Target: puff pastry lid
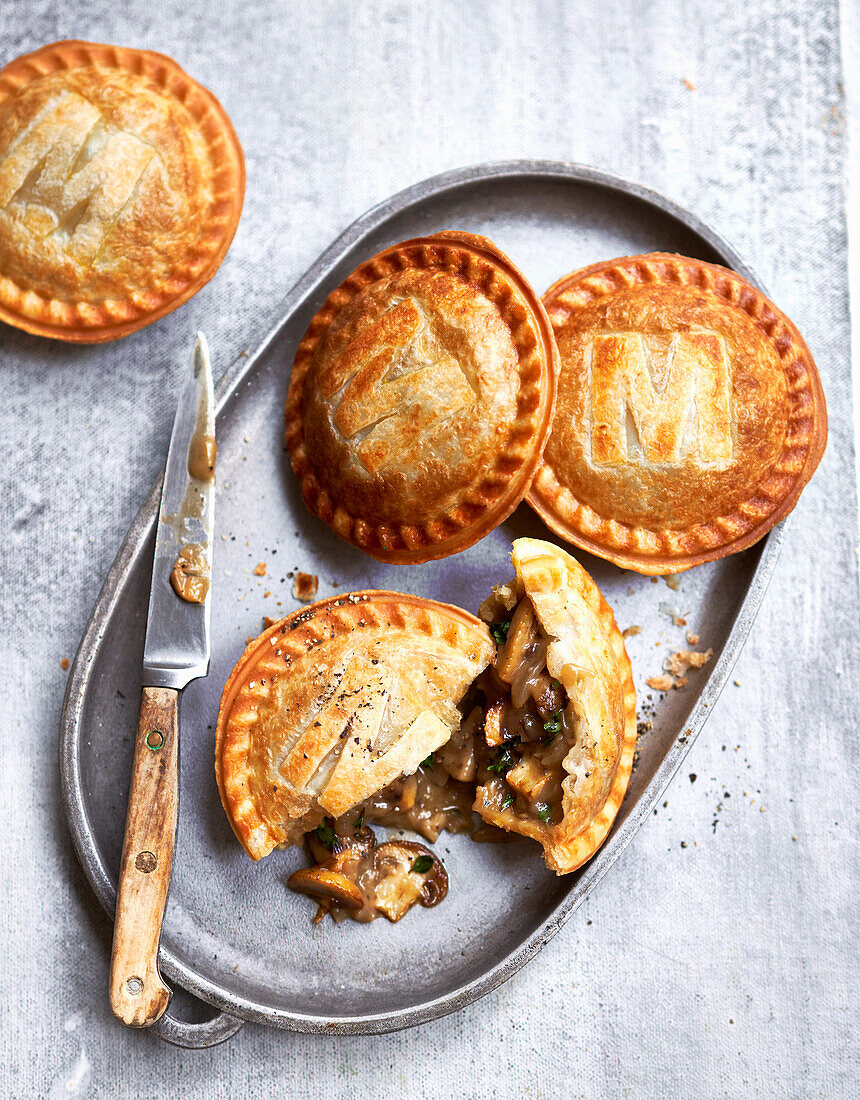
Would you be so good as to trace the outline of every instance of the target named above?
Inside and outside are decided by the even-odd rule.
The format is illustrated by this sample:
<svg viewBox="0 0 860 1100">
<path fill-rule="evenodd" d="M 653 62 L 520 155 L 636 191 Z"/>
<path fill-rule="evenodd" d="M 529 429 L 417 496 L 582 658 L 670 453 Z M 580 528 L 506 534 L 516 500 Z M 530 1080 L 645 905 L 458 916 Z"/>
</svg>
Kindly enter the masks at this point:
<svg viewBox="0 0 860 1100">
<path fill-rule="evenodd" d="M 249 645 L 224 686 L 216 735 L 216 774 L 223 805 L 237 837 L 253 859 L 260 859 L 279 844 L 295 844 L 327 815 L 337 818 L 402 775 L 414 773 L 423 759 L 448 740 L 461 721 L 457 703 L 495 653 L 486 625 L 456 607 L 393 592 L 369 591 L 321 601 L 273 626 Z"/>
<path fill-rule="evenodd" d="M 513 263 L 487 239 L 464 233 L 446 232 L 401 243 L 369 259 L 333 291 L 313 319 L 296 352 L 286 406 L 286 441 L 305 504 L 340 536 L 382 561 L 417 562 L 441 558 L 470 546 L 507 517 L 525 495 L 550 430 L 555 389 L 556 351 L 549 323 L 539 299 Z"/>
<path fill-rule="evenodd" d="M 521 537 L 513 543 L 512 559 L 516 574 L 515 591 L 511 585 L 511 606 L 524 594 L 531 600 L 538 622 L 551 640 L 547 650 L 547 670 L 565 688 L 577 735 L 562 763 L 562 816 L 558 822 L 545 824 L 540 819 L 506 808 L 505 784 L 500 778 L 478 788 L 474 808 L 484 820 L 503 829 L 531 837 L 543 846 L 546 866 L 560 874 L 569 873 L 590 859 L 605 840 L 625 796 L 632 768 L 637 730 L 635 689 L 628 655 L 612 611 L 589 574 L 565 550 L 544 541 Z"/>
<path fill-rule="evenodd" d="M 97 342 L 122 337 L 178 307 L 210 279 L 223 259 L 238 224 L 244 198 L 245 172 L 242 150 L 229 119 L 215 97 L 166 56 L 152 52 L 67 40 L 18 58 L 0 71 L 0 320 L 37 334 L 75 342 Z"/>
<path fill-rule="evenodd" d="M 676 572 L 752 545 L 791 510 L 819 462 L 826 443 L 828 414 L 814 360 L 796 328 L 765 296 L 733 271 L 686 257 L 656 253 L 600 263 L 561 279 L 543 296 L 559 347 L 561 364 L 557 412 L 552 433 L 527 500 L 555 532 L 581 548 L 642 573 Z"/>
</svg>

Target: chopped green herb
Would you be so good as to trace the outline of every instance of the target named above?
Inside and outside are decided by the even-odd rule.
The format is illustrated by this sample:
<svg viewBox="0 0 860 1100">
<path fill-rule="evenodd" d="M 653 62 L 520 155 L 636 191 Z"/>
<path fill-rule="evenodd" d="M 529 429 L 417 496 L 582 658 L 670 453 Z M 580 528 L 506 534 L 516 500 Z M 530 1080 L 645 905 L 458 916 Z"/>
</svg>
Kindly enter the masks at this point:
<svg viewBox="0 0 860 1100">
<path fill-rule="evenodd" d="M 550 687 L 556 691 L 561 689 L 561 684 L 556 678 L 552 678 L 550 682 Z"/>
<path fill-rule="evenodd" d="M 505 809 L 513 805 L 514 801 L 514 796 L 512 792 L 508 792 L 503 799 L 501 804 L 501 808 Z"/>
<path fill-rule="evenodd" d="M 435 765 L 435 757 L 433 752 L 432 752 L 421 762 L 420 767 L 427 770 L 432 769 Z"/>
<path fill-rule="evenodd" d="M 488 765 L 488 771 L 503 776 L 516 765 L 517 759 L 511 750 L 509 744 L 505 744 L 497 758 L 493 764 Z"/>
<path fill-rule="evenodd" d="M 538 816 L 544 824 L 548 824 L 552 818 L 552 810 L 548 804 L 541 802 L 535 803 L 535 810 Z"/>
<path fill-rule="evenodd" d="M 365 814 L 365 809 L 363 806 L 359 815 L 356 819 L 354 823 L 354 831 L 360 831 L 364 824 Z"/>
<path fill-rule="evenodd" d="M 561 728 L 561 711 L 557 711 L 551 715 L 550 719 L 544 722 L 543 729 L 549 733 L 557 733 Z"/>
<path fill-rule="evenodd" d="M 490 626 L 490 631 L 491 635 L 498 645 L 502 645 L 506 642 L 511 622 L 511 620 L 507 620 L 499 623 L 495 623 Z"/>
<path fill-rule="evenodd" d="M 434 862 L 433 856 L 429 854 L 422 854 L 417 857 L 411 867 L 411 871 L 419 874 L 423 874 L 430 870 Z"/>
<path fill-rule="evenodd" d="M 334 847 L 337 839 L 336 833 L 329 823 L 329 819 L 325 818 L 323 822 L 317 827 L 316 832 L 318 841 L 331 851 Z"/>
</svg>

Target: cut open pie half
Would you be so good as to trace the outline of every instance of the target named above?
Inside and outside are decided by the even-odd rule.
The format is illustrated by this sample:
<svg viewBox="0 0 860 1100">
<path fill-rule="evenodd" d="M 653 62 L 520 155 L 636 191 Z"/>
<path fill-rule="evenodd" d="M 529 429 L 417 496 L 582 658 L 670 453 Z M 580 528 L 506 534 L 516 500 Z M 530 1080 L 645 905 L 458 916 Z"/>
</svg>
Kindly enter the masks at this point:
<svg viewBox="0 0 860 1100">
<path fill-rule="evenodd" d="M 827 436 L 827 415 L 821 384 L 812 356 L 795 326 L 762 293 L 733 271 L 694 259 L 657 253 L 598 263 L 561 279 L 543 296 L 560 352 L 557 412 L 543 458 L 527 499 L 552 530 L 580 548 L 643 574 L 673 573 L 751 546 L 792 510 L 823 454 Z"/>
<path fill-rule="evenodd" d="M 462 232 L 444 232 L 399 243 L 366 261 L 334 290 L 314 317 L 295 354 L 286 407 L 286 441 L 306 506 L 342 537 L 382 561 L 421 562 L 448 556 L 477 542 L 512 512 L 528 489 L 550 430 L 555 392 L 556 349 L 544 308 L 523 275 L 489 239 Z"/>
<path fill-rule="evenodd" d="M 486 625 L 459 608 L 393 592 L 369 591 L 323 600 L 271 627 L 249 645 L 224 687 L 217 726 L 216 773 L 222 801 L 237 837 L 254 860 L 264 857 L 280 844 L 297 844 L 326 817 L 338 819 L 403 776 L 413 775 L 427 756 L 446 743 L 460 723 L 458 704 L 470 685 L 492 658 L 494 650 Z"/>
<path fill-rule="evenodd" d="M 562 875 L 587 861 L 605 840 L 628 786 L 636 734 L 635 693 L 625 647 L 611 611 L 590 577 L 564 550 L 539 540 L 519 539 L 513 546 L 514 581 L 498 586 L 480 608 L 485 622 L 449 605 L 391 592 L 372 591 L 324 600 L 270 627 L 247 648 L 224 687 L 216 734 L 216 773 L 222 802 L 237 837 L 255 861 L 281 846 L 308 841 L 315 865 L 291 876 L 292 888 L 316 897 L 323 911 L 369 921 L 382 913 L 395 921 L 415 902 L 437 904 L 448 886 L 438 857 L 411 841 L 376 845 L 370 823 L 410 829 L 435 842 L 441 830 L 472 833 L 475 840 L 497 840 L 512 832 L 540 842 L 548 867 Z M 475 830 L 473 810 L 487 823 Z"/>
<path fill-rule="evenodd" d="M 245 182 L 244 154 L 229 119 L 216 98 L 164 54 L 79 41 L 62 41 L 16 59 L 0 71 L 0 320 L 36 334 L 74 342 L 98 342 L 122 337 L 170 312 L 196 293 L 216 272 L 236 231 L 243 203 Z"/>
</svg>

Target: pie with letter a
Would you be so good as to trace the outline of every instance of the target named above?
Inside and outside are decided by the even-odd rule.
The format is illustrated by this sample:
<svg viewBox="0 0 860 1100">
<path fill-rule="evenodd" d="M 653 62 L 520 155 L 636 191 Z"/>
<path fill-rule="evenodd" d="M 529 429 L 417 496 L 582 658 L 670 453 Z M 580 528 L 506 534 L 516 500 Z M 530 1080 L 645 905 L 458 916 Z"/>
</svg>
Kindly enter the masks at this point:
<svg viewBox="0 0 860 1100">
<path fill-rule="evenodd" d="M 244 199 L 245 171 L 242 151 L 231 123 L 216 98 L 167 57 L 153 52 L 66 40 L 14 60 L 0 72 L 0 320 L 36 334 L 74 342 L 101 342 L 125 336 L 175 309 L 200 289 L 216 272 L 236 231 Z"/>
<path fill-rule="evenodd" d="M 791 511 L 824 452 L 827 433 L 826 406 L 815 363 L 795 326 L 760 292 L 732 270 L 681 256 L 657 253 L 602 262 L 562 278 L 543 296 L 559 348 L 560 366 L 556 416 L 543 457 L 527 499 L 551 529 L 573 544 L 624 567 L 648 574 L 675 573 L 751 546 Z"/>
<path fill-rule="evenodd" d="M 445 557 L 475 543 L 510 514 L 527 491 L 549 433 L 555 393 L 556 351 L 549 323 L 539 299 L 514 265 L 488 239 L 460 232 L 445 232 L 401 243 L 367 260 L 333 291 L 313 319 L 296 353 L 286 407 L 288 449 L 306 506 L 343 538 L 384 562 L 420 562 Z"/>
<path fill-rule="evenodd" d="M 425 599 L 391 592 L 371 591 L 323 600 L 272 626 L 248 646 L 224 687 L 216 735 L 216 773 L 222 802 L 238 839 L 255 861 L 281 844 L 300 844 L 305 833 L 371 800 L 400 777 L 413 775 L 428 756 L 447 742 L 460 724 L 459 701 L 495 652 L 486 625 L 463 610 Z"/>
</svg>

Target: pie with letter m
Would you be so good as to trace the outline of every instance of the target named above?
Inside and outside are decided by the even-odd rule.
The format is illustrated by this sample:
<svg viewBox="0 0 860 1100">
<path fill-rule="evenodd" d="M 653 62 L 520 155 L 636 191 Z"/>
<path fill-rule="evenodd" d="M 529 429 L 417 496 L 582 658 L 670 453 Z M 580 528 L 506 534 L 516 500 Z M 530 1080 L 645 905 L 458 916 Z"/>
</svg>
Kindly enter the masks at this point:
<svg viewBox="0 0 860 1100">
<path fill-rule="evenodd" d="M 244 199 L 245 175 L 243 153 L 230 121 L 217 99 L 169 58 L 155 52 L 65 40 L 16 59 L 0 71 L 0 320 L 35 334 L 78 343 L 102 342 L 125 336 L 178 308 L 216 273 L 237 229 Z"/>
<path fill-rule="evenodd" d="M 827 435 L 827 414 L 819 376 L 811 354 L 795 326 L 758 290 L 734 271 L 694 259 L 657 253 L 602 262 L 564 277 L 548 290 L 543 299 L 559 347 L 560 371 L 555 421 L 527 500 L 552 530 L 574 545 L 617 564 L 647 574 L 671 574 L 740 550 L 756 542 L 792 509 L 823 454 Z"/>
</svg>

